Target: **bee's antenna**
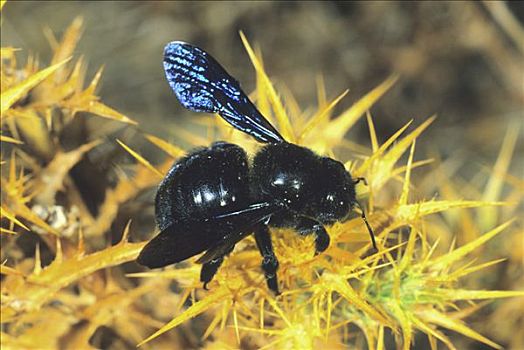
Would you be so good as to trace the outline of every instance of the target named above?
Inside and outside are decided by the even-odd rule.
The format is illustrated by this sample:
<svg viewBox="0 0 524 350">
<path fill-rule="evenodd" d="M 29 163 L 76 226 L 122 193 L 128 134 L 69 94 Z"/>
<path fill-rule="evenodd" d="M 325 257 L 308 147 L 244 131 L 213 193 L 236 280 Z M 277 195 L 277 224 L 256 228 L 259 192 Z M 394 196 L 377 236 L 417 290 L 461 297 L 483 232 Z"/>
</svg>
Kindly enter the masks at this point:
<svg viewBox="0 0 524 350">
<path fill-rule="evenodd" d="M 361 211 L 361 217 L 364 221 L 366 225 L 371 238 L 372 244 L 375 252 L 378 252 L 378 249 L 376 243 L 374 234 L 372 229 L 370 225 L 367 220 L 364 209 L 362 207 L 359 202 L 355 200 L 355 203 Z"/>
<path fill-rule="evenodd" d="M 363 177 L 356 177 L 358 178 L 354 178 L 353 184 L 355 185 L 362 181 L 366 186 L 368 185 L 367 180 Z"/>
</svg>

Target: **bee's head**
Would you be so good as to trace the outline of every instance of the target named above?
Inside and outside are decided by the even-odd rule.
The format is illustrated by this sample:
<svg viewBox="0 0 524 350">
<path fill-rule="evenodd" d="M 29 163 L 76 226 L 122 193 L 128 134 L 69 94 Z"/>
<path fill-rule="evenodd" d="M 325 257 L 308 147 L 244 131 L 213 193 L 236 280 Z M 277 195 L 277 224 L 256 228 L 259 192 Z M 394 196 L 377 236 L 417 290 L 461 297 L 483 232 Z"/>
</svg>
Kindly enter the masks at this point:
<svg viewBox="0 0 524 350">
<path fill-rule="evenodd" d="M 355 186 L 350 174 L 345 168 L 343 164 L 333 159 L 326 157 L 321 158 L 322 164 L 321 170 L 318 176 L 318 188 L 317 193 L 313 201 L 311 209 L 314 213 L 317 220 L 324 224 L 332 224 L 338 221 L 344 221 L 349 214 L 355 203 Z"/>
</svg>

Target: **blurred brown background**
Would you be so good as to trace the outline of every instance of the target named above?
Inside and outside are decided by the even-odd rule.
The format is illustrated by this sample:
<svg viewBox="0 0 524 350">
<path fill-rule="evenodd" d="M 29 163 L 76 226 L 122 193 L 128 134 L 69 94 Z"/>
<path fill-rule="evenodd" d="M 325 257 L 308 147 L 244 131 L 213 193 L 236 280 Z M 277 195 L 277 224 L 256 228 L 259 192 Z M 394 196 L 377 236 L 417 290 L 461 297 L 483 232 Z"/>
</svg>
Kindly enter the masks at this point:
<svg viewBox="0 0 524 350">
<path fill-rule="evenodd" d="M 101 65 L 106 65 L 101 96 L 106 103 L 138 120 L 142 129 L 173 140 L 172 128 L 179 127 L 181 116 L 194 117 L 179 106 L 164 79 L 161 62 L 163 46 L 171 40 L 184 40 L 203 47 L 217 58 L 243 85 L 248 92 L 254 88 L 254 72 L 237 32 L 242 29 L 251 42 L 260 44 L 268 73 L 278 85 L 285 84 L 295 95 L 303 109 L 316 107 L 316 78 L 319 73 L 324 75 L 328 97 L 332 98 L 348 88 L 351 94 L 342 101 L 340 108 L 345 108 L 395 71 L 401 74 L 401 80 L 372 110 L 382 141 L 413 117 L 418 123 L 434 113 L 440 116 L 417 147 L 433 152 L 439 151 L 443 158 L 460 154 L 462 158 L 492 167 L 507 127 L 522 126 L 524 91 L 524 37 L 522 27 L 524 8 L 521 2 L 169 2 L 46 2 L 14 1 L 5 6 L 2 27 L 2 45 L 9 44 L 38 54 L 45 63 L 51 53 L 42 29 L 47 26 L 60 35 L 74 17 L 80 15 L 85 18 L 85 32 L 77 51 L 89 60 L 91 74 Z M 368 145 L 366 125 L 361 122 L 349 136 Z M 523 176 L 522 141 L 511 172 L 515 175 Z"/>
</svg>

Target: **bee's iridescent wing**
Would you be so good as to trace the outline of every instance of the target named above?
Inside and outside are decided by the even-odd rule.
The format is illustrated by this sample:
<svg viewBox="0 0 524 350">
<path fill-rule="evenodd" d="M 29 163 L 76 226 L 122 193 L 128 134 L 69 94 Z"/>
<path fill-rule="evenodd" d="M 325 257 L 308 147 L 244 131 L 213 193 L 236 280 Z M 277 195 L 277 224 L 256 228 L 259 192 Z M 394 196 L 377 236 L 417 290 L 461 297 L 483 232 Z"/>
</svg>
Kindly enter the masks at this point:
<svg viewBox="0 0 524 350">
<path fill-rule="evenodd" d="M 175 42 L 168 43 L 164 50 L 164 68 L 168 82 L 182 105 L 189 110 L 200 112 L 217 113 L 236 128 L 251 135 L 260 142 L 271 143 L 285 142 L 283 138 L 278 132 L 264 117 L 257 109 L 241 89 L 239 83 L 225 71 L 223 67 L 208 53 L 199 48 L 183 42 Z"/>
</svg>

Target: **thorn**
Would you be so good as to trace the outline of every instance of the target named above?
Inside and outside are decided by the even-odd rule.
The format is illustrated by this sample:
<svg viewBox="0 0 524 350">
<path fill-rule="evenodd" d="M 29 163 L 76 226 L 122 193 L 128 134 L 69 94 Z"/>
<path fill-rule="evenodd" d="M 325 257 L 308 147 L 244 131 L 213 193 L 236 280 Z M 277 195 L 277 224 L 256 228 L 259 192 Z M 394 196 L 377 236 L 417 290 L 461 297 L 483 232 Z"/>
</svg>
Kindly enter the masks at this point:
<svg viewBox="0 0 524 350">
<path fill-rule="evenodd" d="M 128 242 L 130 227 L 132 220 L 130 219 L 126 225 L 126 226 L 123 232 L 122 237 L 120 241 L 120 244 L 123 244 Z"/>
<path fill-rule="evenodd" d="M 97 88 L 100 81 L 100 79 L 105 68 L 105 67 L 103 64 L 97 71 L 94 76 L 88 87 L 85 91 L 87 92 L 88 90 L 89 94 L 94 94 L 96 89 Z"/>
<path fill-rule="evenodd" d="M 35 264 L 33 272 L 34 275 L 38 275 L 41 273 L 42 269 L 40 254 L 40 245 L 37 243 L 35 251 Z"/>
<path fill-rule="evenodd" d="M 80 227 L 78 231 L 78 247 L 77 245 L 78 255 L 80 256 L 84 255 L 85 251 L 84 237 L 82 228 Z"/>
<path fill-rule="evenodd" d="M 63 260 L 63 252 L 62 250 L 61 241 L 59 237 L 57 237 L 56 240 L 56 255 L 54 260 L 53 263 L 57 263 L 60 264 Z"/>
</svg>

